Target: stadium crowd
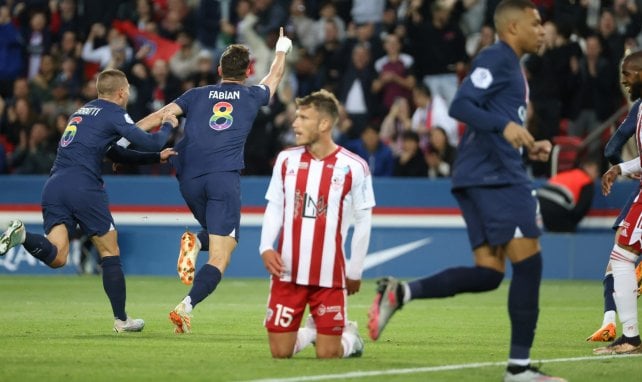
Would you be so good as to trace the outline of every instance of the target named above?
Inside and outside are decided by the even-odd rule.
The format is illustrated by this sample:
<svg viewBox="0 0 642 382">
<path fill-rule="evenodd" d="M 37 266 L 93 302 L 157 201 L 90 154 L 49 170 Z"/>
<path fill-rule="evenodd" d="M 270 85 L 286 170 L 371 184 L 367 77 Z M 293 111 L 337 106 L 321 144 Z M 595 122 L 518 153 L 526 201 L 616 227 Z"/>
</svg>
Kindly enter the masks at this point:
<svg viewBox="0 0 642 382">
<path fill-rule="evenodd" d="M 336 95 L 342 105 L 341 118 L 334 131 L 334 140 L 368 160 L 374 176 L 448 177 L 464 126 L 448 116 L 448 107 L 471 59 L 482 49 L 494 42 L 492 15 L 498 0 L 117 0 L 107 1 L 77 0 L 0 0 L 0 173 L 27 174 L 48 174 L 55 157 L 57 143 L 66 127 L 68 116 L 84 103 L 96 97 L 95 77 L 100 70 L 113 67 L 125 72 L 132 86 L 128 112 L 135 121 L 167 104 L 188 88 L 218 82 L 217 64 L 221 51 L 233 41 L 247 45 L 252 53 L 253 73 L 248 83 L 257 83 L 268 72 L 281 24 L 296 47 L 288 57 L 288 67 L 276 97 L 260 111 L 245 147 L 246 175 L 269 175 L 277 152 L 295 142 L 290 126 L 296 109 L 293 100 L 323 87 Z M 527 126 L 536 139 L 550 139 L 562 135 L 585 137 L 626 103 L 619 86 L 619 63 L 626 50 L 642 45 L 642 0 L 537 0 L 546 31 L 546 42 L 539 54 L 528 56 L 523 63 L 530 88 Z M 119 173 L 172 174 L 171 166 L 158 164 L 135 167 L 122 167 Z M 601 160 L 602 139 L 589 146 L 589 156 Z M 549 166 L 531 166 L 534 176 L 548 176 Z M 181 129 L 177 129 L 169 145 L 180 139 Z M 108 163 L 103 171 L 113 172 Z"/>
</svg>

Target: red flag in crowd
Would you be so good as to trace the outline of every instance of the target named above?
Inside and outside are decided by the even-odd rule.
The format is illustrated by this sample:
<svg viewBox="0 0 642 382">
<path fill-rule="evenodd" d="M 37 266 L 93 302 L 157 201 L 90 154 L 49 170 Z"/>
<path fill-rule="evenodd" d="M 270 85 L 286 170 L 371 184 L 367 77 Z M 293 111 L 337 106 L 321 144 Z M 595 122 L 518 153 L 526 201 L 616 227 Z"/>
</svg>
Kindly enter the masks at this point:
<svg viewBox="0 0 642 382">
<path fill-rule="evenodd" d="M 180 49 L 180 45 L 174 41 L 163 38 L 155 34 L 139 30 L 132 22 L 126 21 L 114 20 L 112 26 L 128 36 L 134 42 L 136 51 L 145 45 L 149 46 L 150 50 L 145 59 L 146 64 L 151 67 L 156 60 L 161 59 L 167 61 Z"/>
</svg>

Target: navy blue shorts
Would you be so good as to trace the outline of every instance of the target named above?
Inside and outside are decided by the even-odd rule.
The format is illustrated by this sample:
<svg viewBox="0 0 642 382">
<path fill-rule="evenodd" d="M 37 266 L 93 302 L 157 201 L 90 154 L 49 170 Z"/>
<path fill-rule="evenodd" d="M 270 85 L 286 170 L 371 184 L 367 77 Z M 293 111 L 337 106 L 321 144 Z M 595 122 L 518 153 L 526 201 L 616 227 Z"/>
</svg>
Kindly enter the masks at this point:
<svg viewBox="0 0 642 382">
<path fill-rule="evenodd" d="M 452 191 L 459 204 L 464 219 L 466 223 L 470 244 L 473 249 L 485 244 L 493 246 L 507 244 L 511 239 L 520 237 L 537 238 L 542 234 L 537 222 L 537 201 L 529 184 L 496 186 L 459 188 Z"/>
<path fill-rule="evenodd" d="M 631 206 L 636 198 L 640 192 L 640 190 L 636 188 L 628 199 L 626 203 L 622 208 L 612 227 L 613 230 L 618 230 L 619 226 L 622 221 L 626 216 Z"/>
<path fill-rule="evenodd" d="M 208 233 L 223 236 L 232 236 L 238 241 L 239 237 L 241 200 L 240 189 L 240 173 L 236 171 L 210 173 L 196 178 L 179 180 L 179 185 L 181 193 L 192 213 L 199 223 Z"/>
<path fill-rule="evenodd" d="M 65 224 L 69 233 L 73 233 L 78 224 L 84 233 L 90 236 L 102 236 L 114 228 L 114 222 L 109 209 L 109 200 L 102 183 L 93 176 L 82 172 L 67 171 L 62 173 L 57 173 L 47 179 L 42 192 L 42 203 L 44 226 L 44 230 L 47 235 L 55 225 Z"/>
</svg>

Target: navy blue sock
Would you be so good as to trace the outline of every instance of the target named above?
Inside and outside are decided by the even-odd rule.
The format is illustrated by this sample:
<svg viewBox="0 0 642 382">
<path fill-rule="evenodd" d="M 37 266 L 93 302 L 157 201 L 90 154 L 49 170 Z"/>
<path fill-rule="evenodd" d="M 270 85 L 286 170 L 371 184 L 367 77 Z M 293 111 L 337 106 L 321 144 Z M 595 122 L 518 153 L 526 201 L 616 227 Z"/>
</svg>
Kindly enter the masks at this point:
<svg viewBox="0 0 642 382">
<path fill-rule="evenodd" d="M 219 269 L 209 264 L 204 264 L 196 274 L 192 287 L 188 295 L 190 296 L 192 308 L 194 307 L 214 291 L 221 280 L 222 275 Z"/>
<path fill-rule="evenodd" d="M 209 251 L 209 233 L 205 230 L 201 230 L 197 235 L 198 238 L 201 244 L 201 251 Z"/>
<path fill-rule="evenodd" d="M 44 235 L 38 234 L 34 234 L 27 232 L 25 238 L 23 245 L 26 250 L 32 255 L 46 264 L 49 265 L 55 260 L 57 253 L 57 249 Z"/>
<path fill-rule="evenodd" d="M 101 259 L 100 263 L 102 267 L 103 286 L 111 304 L 114 316 L 115 317 L 123 321 L 127 319 L 127 315 L 125 311 L 126 293 L 126 284 L 119 256 L 109 256 Z"/>
<path fill-rule="evenodd" d="M 604 312 L 611 311 L 616 311 L 616 307 L 613 296 L 614 290 L 614 280 L 612 274 L 607 274 L 603 280 L 604 296 Z"/>
<path fill-rule="evenodd" d="M 513 275 L 509 290 L 508 305 L 508 309 L 511 322 L 511 344 L 509 357 L 513 359 L 528 359 L 530 356 L 530 351 L 534 339 L 539 310 L 539 293 L 542 271 L 542 258 L 540 253 L 538 253 L 522 261 L 513 264 Z"/>
<path fill-rule="evenodd" d="M 458 267 L 450 268 L 431 276 L 409 282 L 408 285 L 411 292 L 412 299 L 433 298 L 449 297 L 464 292 L 482 292 L 495 289 L 501 284 L 504 274 L 498 271 L 488 268 L 476 266 L 474 267 Z"/>
</svg>

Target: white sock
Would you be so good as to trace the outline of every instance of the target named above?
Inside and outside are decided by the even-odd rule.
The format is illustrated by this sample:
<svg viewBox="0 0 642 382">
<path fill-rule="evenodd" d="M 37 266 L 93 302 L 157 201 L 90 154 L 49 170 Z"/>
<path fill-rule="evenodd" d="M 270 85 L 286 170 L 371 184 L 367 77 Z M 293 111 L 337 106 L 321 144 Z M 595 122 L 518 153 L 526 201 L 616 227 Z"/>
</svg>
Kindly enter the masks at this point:
<svg viewBox="0 0 642 382">
<path fill-rule="evenodd" d="M 519 366 L 526 366 L 530 365 L 531 361 L 530 358 L 526 359 L 515 359 L 509 358 L 508 361 L 508 365 Z"/>
<path fill-rule="evenodd" d="M 614 283 L 614 292 L 613 296 L 616 304 L 618 316 L 623 327 L 623 334 L 628 337 L 634 337 L 639 335 L 637 311 L 637 283 L 635 273 L 635 262 L 637 255 L 616 245 L 614 245 L 611 255 L 611 263 L 613 271 Z"/>
<path fill-rule="evenodd" d="M 297 338 L 293 352 L 293 355 L 301 351 L 305 348 L 309 346 L 312 342 L 316 340 L 317 333 L 315 329 L 307 328 L 303 327 L 298 330 L 297 334 Z"/>
<path fill-rule="evenodd" d="M 355 345 L 358 340 L 355 334 L 344 331 L 341 338 L 341 339 L 343 350 L 343 358 L 347 358 L 349 357 L 354 353 L 355 349 Z"/>
<path fill-rule="evenodd" d="M 609 310 L 604 313 L 604 316 L 602 326 L 604 326 L 610 323 L 611 323 L 615 324 L 616 314 L 617 313 L 613 310 Z"/>
<path fill-rule="evenodd" d="M 412 298 L 411 293 L 411 291 L 407 282 L 403 282 L 402 285 L 404 292 L 403 302 L 404 304 L 408 303 L 411 299 Z"/>
<path fill-rule="evenodd" d="M 184 304 L 185 308 L 185 313 L 191 313 L 191 312 L 193 308 L 191 304 L 191 298 L 188 294 L 181 302 Z"/>
</svg>

